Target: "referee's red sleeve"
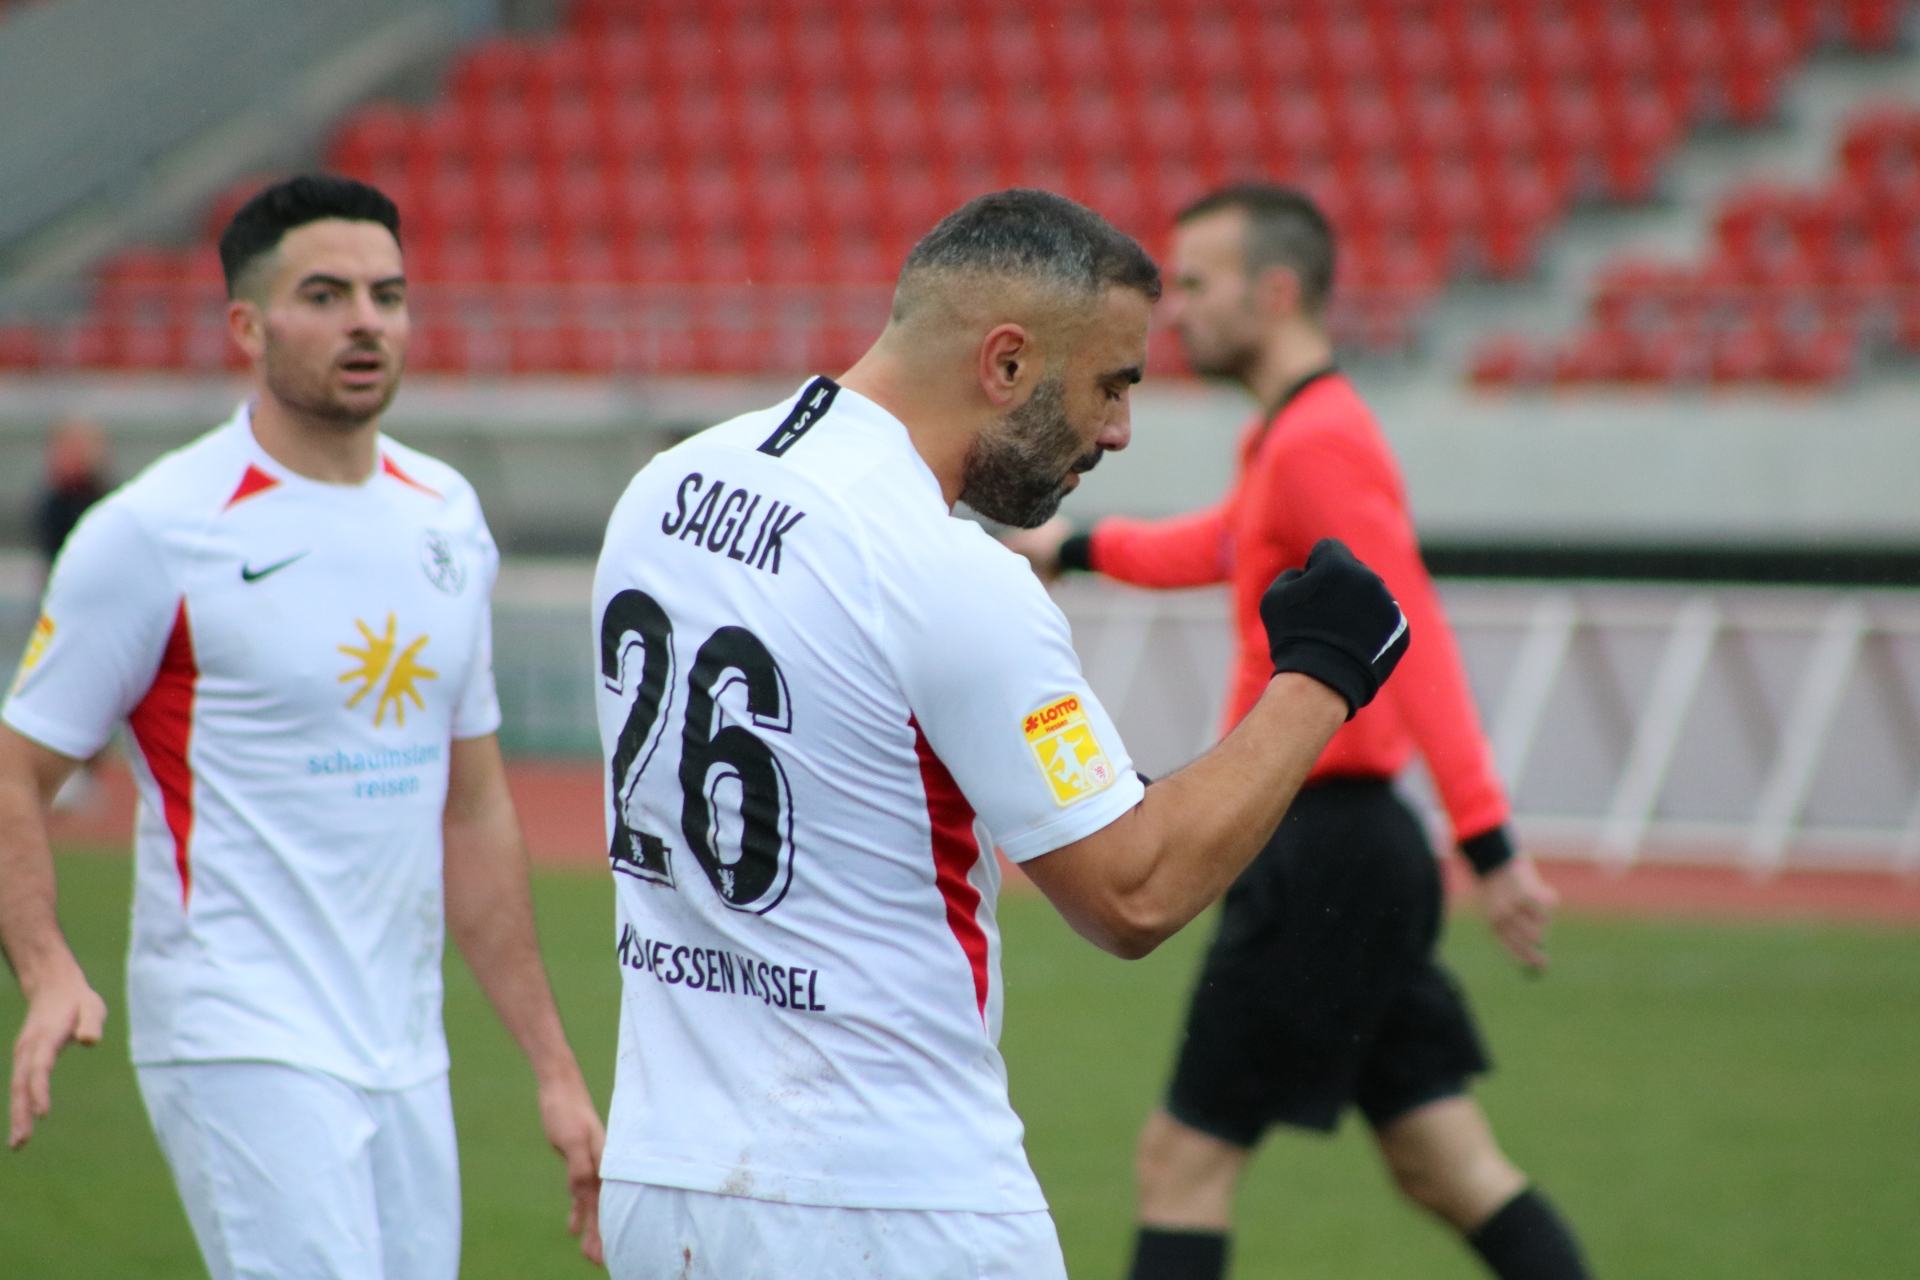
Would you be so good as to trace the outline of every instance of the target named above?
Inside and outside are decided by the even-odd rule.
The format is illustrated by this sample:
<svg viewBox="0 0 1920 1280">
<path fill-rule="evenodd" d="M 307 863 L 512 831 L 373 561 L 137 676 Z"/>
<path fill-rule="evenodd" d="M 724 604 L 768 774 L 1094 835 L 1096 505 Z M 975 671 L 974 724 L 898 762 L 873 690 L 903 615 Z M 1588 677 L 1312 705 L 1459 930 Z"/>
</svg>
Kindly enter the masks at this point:
<svg viewBox="0 0 1920 1280">
<path fill-rule="evenodd" d="M 1089 556 L 1092 569 L 1113 578 L 1142 587 L 1161 588 L 1195 587 L 1227 581 L 1231 571 L 1224 505 L 1160 520 L 1111 517 L 1099 521 L 1090 534 Z"/>
<path fill-rule="evenodd" d="M 1331 743 L 1315 773 L 1367 772 L 1397 728 L 1409 733 L 1427 764 L 1459 841 L 1481 834 L 1507 821 L 1509 807 L 1468 684 L 1462 658 L 1420 554 L 1396 467 L 1376 432 L 1308 430 L 1279 439 L 1266 473 L 1274 481 L 1280 519 L 1297 531 L 1301 543 L 1328 536 L 1340 538 L 1385 580 L 1408 618 L 1412 640 L 1404 657 L 1374 705 L 1362 711 Z"/>
</svg>

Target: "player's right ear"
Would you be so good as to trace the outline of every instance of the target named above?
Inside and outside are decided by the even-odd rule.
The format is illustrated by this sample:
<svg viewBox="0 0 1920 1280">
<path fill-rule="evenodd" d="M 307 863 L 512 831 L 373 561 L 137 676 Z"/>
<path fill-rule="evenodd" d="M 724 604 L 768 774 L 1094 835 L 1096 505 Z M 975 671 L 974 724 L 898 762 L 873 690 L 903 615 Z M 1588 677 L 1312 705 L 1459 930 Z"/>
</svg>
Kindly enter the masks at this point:
<svg viewBox="0 0 1920 1280">
<path fill-rule="evenodd" d="M 265 322 L 264 310 L 258 303 L 246 298 L 234 298 L 229 301 L 227 320 L 230 337 L 252 363 L 263 359 L 265 342 L 264 326 Z"/>
<path fill-rule="evenodd" d="M 979 376 L 983 390 L 996 409 L 1007 410 L 1018 402 L 1035 354 L 1031 337 L 1023 325 L 1004 323 L 989 331 L 982 340 L 979 352 Z"/>
</svg>

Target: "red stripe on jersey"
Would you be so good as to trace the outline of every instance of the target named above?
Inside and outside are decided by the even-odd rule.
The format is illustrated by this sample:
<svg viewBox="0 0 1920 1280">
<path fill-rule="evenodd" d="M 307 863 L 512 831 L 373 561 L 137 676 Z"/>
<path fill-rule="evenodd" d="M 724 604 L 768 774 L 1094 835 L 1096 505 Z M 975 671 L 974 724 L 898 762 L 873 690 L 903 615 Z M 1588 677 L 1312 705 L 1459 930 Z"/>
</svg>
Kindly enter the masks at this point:
<svg viewBox="0 0 1920 1280">
<path fill-rule="evenodd" d="M 942 761 L 934 753 L 916 719 L 910 718 L 926 798 L 937 884 L 945 904 L 948 925 L 970 964 L 978 1008 L 983 1018 L 988 991 L 988 941 L 978 919 L 980 893 L 967 877 L 982 853 L 974 831 L 975 814 Z"/>
<path fill-rule="evenodd" d="M 389 455 L 382 453 L 382 470 L 386 474 L 413 488 L 437 498 L 444 497 L 439 492 L 415 480 L 398 467 Z"/>
<path fill-rule="evenodd" d="M 184 906 L 191 888 L 189 850 L 194 818 L 191 769 L 188 756 L 198 672 L 184 599 L 180 603 L 156 677 L 145 696 L 128 717 L 129 726 L 160 791 L 164 817 L 173 838 Z"/>
<path fill-rule="evenodd" d="M 278 486 L 280 482 L 260 469 L 256 465 L 249 463 L 238 485 L 223 509 L 227 509 L 252 496 Z"/>
</svg>

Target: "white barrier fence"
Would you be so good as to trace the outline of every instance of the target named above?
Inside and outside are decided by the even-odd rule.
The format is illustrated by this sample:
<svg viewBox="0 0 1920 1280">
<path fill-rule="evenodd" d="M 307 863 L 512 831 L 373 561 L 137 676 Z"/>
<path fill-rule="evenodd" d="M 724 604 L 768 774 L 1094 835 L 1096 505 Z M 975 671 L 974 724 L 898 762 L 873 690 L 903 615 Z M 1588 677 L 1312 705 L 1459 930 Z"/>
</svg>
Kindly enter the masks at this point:
<svg viewBox="0 0 1920 1280">
<path fill-rule="evenodd" d="M 1739 864 L 1762 876 L 1783 868 L 1878 868 L 1920 873 L 1920 592 L 1454 582 L 1441 586 L 1499 767 L 1515 800 L 1516 827 L 1533 848 L 1622 867 L 1638 861 Z M 1056 588 L 1091 684 L 1113 713 L 1140 768 L 1162 774 L 1199 754 L 1216 736 L 1232 643 L 1225 591 L 1144 592 L 1079 578 Z M 504 576 L 496 602 L 496 660 L 509 750 L 567 754 L 595 752 L 585 566 Z M 0 638 L 10 660 L 25 642 L 33 610 L 19 597 L 0 601 Z M 1406 787 L 1439 828 L 1430 788 L 1417 764 Z"/>
<path fill-rule="evenodd" d="M 1740 864 L 1763 876 L 1785 867 L 1869 867 L 1920 872 L 1920 593 L 1452 582 L 1442 589 L 1523 838 L 1536 847 L 1623 867 L 1640 860 Z M 1112 710 L 1140 766 L 1150 772 L 1176 767 L 1214 737 L 1230 642 L 1227 598 L 1221 591 L 1150 593 L 1076 580 L 1058 589 L 1092 685 Z M 1430 813 L 1433 792 L 1416 770 L 1408 788 Z"/>
</svg>

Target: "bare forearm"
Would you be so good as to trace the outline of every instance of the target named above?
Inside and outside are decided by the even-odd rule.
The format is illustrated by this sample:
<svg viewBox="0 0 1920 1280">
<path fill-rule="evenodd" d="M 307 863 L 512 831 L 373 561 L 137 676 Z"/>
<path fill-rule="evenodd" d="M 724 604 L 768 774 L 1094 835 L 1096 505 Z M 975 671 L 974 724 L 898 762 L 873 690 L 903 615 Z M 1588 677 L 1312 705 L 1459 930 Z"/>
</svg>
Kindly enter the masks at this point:
<svg viewBox="0 0 1920 1280">
<path fill-rule="evenodd" d="M 1030 874 L 1079 932 L 1103 948 L 1128 957 L 1146 954 L 1217 900 L 1264 846 L 1327 743 L 1346 717 L 1346 703 L 1322 683 L 1290 672 L 1275 678 L 1258 704 L 1225 740 L 1191 765 L 1156 783 L 1136 808 L 1099 833 L 1029 863 Z"/>
<path fill-rule="evenodd" d="M 33 745 L 0 725 L 0 946 L 29 998 L 47 973 L 79 967 L 58 927 L 54 867 L 45 821 L 46 804 L 74 764 Z"/>
<path fill-rule="evenodd" d="M 1219 898 L 1265 845 L 1335 731 L 1345 721 L 1346 704 L 1323 685 L 1302 675 L 1277 676 L 1257 707 L 1224 743 L 1149 790 L 1140 809 L 1151 830 L 1140 851 L 1149 868 L 1142 891 L 1184 924 Z"/>
<path fill-rule="evenodd" d="M 578 1069 L 564 1034 L 537 945 L 524 851 L 510 810 L 505 821 L 446 824 L 446 906 L 449 929 L 480 985 L 543 1085 L 557 1076 L 577 1076 Z"/>
</svg>

